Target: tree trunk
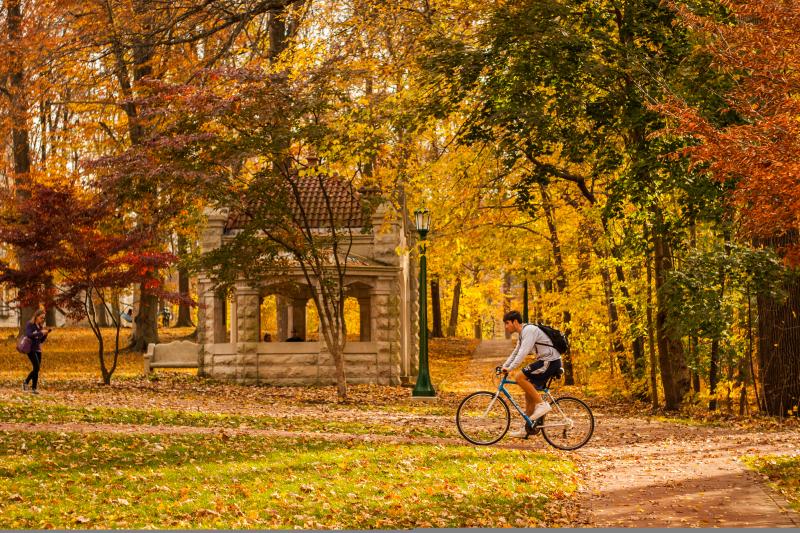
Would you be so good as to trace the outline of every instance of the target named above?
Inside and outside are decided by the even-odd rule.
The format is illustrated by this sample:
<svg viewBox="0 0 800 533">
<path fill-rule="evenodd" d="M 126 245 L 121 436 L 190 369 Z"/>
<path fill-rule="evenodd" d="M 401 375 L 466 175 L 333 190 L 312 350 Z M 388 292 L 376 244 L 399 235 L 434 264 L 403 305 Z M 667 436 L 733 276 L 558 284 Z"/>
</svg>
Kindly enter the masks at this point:
<svg viewBox="0 0 800 533">
<path fill-rule="evenodd" d="M 460 277 L 456 279 L 456 284 L 454 288 L 451 310 L 447 332 L 447 337 L 455 337 L 458 321 L 461 287 L 461 279 Z"/>
<path fill-rule="evenodd" d="M 796 416 L 800 409 L 800 276 L 795 272 L 783 283 L 784 298 L 773 298 L 765 294 L 757 294 L 757 324 L 759 336 L 757 354 L 763 389 L 764 403 L 767 413 L 774 416 L 786 416 L 793 408 Z M 776 250 L 798 241 L 798 232 L 794 231 L 787 235 L 772 239 L 764 243 Z"/>
<path fill-rule="evenodd" d="M 181 263 L 178 269 L 178 289 L 182 299 L 179 305 L 178 316 L 174 327 L 189 327 L 194 326 L 191 319 L 190 312 L 190 307 L 188 302 L 190 295 L 190 278 L 188 269 Z M 179 235 L 178 240 L 178 252 L 183 260 L 186 256 L 188 251 L 188 244 L 185 237 Z"/>
<path fill-rule="evenodd" d="M 709 410 L 716 410 L 717 406 L 716 396 L 716 388 L 718 381 L 718 376 L 720 340 L 717 335 L 712 341 L 709 374 L 709 391 L 710 395 L 709 406 Z M 722 306 L 724 297 L 726 280 L 725 269 L 720 267 L 718 276 L 719 292 L 719 305 Z M 730 239 L 728 231 L 724 231 L 723 236 L 724 240 L 725 256 L 727 257 L 730 252 Z"/>
<path fill-rule="evenodd" d="M 129 137 L 132 145 L 138 145 L 145 141 L 145 129 L 140 118 L 135 100 L 134 87 L 152 75 L 152 61 L 155 51 L 152 34 L 132 43 L 133 54 L 132 77 L 130 72 L 125 53 L 125 48 L 115 35 L 112 41 L 111 48 L 115 75 L 119 83 L 121 93 L 125 99 L 122 108 L 126 115 Z M 140 351 L 146 351 L 148 344 L 159 342 L 157 326 L 157 298 L 147 295 L 146 282 L 142 281 L 138 288 L 140 295 L 131 332 L 131 348 Z M 139 0 L 133 5 L 138 14 L 147 14 L 151 8 L 150 0 Z M 106 4 L 106 11 L 110 27 L 118 25 L 111 4 Z M 144 226 L 151 224 L 145 207 L 139 214 L 138 224 Z M 146 198 L 141 198 L 141 205 L 148 205 Z M 153 190 L 150 194 L 157 195 Z"/>
<path fill-rule="evenodd" d="M 699 393 L 701 388 L 699 372 L 697 370 L 697 366 L 699 366 L 699 338 L 695 335 L 689 336 L 689 361 L 693 362 L 694 367 L 691 371 L 691 388 L 694 393 Z"/>
<path fill-rule="evenodd" d="M 630 367 L 620 335 L 619 330 L 619 321 L 617 309 L 613 293 L 613 289 L 610 272 L 607 267 L 601 267 L 601 276 L 603 283 L 603 287 L 607 310 L 609 318 L 609 331 L 611 338 L 611 343 L 610 347 L 614 360 L 618 366 L 623 377 L 623 381 L 627 384 L 630 376 Z"/>
<path fill-rule="evenodd" d="M 505 272 L 503 275 L 503 312 L 506 313 L 511 311 L 511 285 L 512 281 L 510 272 Z M 504 331 L 504 339 L 511 339 L 511 334 Z"/>
<path fill-rule="evenodd" d="M 623 307 L 626 311 L 630 324 L 629 328 L 633 339 L 631 346 L 633 358 L 633 374 L 635 378 L 640 379 L 644 377 L 646 366 L 644 351 L 645 338 L 641 331 L 639 324 L 640 316 L 637 312 L 634 306 L 627 286 L 625 273 L 621 265 L 617 264 L 615 267 L 615 271 L 619 289 L 622 295 L 624 303 Z M 621 255 L 616 245 L 612 245 L 611 249 L 612 255 L 617 261 L 617 263 L 621 260 Z M 631 276 L 635 279 L 638 276 Z"/>
<path fill-rule="evenodd" d="M 135 333 L 132 341 L 131 348 L 141 352 L 146 352 L 149 343 L 159 343 L 157 317 L 158 319 L 158 298 L 155 294 L 150 293 L 143 289 L 144 282 L 139 289 L 139 301 L 138 310 L 135 315 L 133 326 Z"/>
<path fill-rule="evenodd" d="M 557 270 L 557 277 L 556 282 L 559 293 L 563 296 L 566 291 L 567 285 L 567 280 L 559 238 L 556 223 L 554 208 L 549 192 L 545 184 L 541 183 L 539 185 L 545 217 L 548 227 L 555 265 Z M 572 356 L 570 353 L 562 354 L 562 359 L 564 371 L 564 385 L 575 385 L 572 361 Z M 570 331 L 571 313 L 566 307 L 562 313 L 562 329 L 567 336 Z"/>
<path fill-rule="evenodd" d="M 748 349 L 748 361 L 751 381 L 755 395 L 758 410 L 762 412 L 763 406 L 759 392 L 758 381 L 757 381 L 753 355 L 754 349 L 753 333 L 752 314 L 752 299 L 750 291 L 750 285 L 748 284 L 746 289 L 747 307 L 747 327 Z"/>
<path fill-rule="evenodd" d="M 654 274 L 657 305 L 656 322 L 656 333 L 658 346 L 660 367 L 665 396 L 665 407 L 669 410 L 676 410 L 680 408 L 684 397 L 689 390 L 690 380 L 680 335 L 669 323 L 669 314 L 674 311 L 668 307 L 664 293 L 664 289 L 668 273 L 672 270 L 673 266 L 670 246 L 662 232 L 661 212 L 656 212 L 656 228 L 652 234 L 654 250 Z"/>
<path fill-rule="evenodd" d="M 107 313 L 106 312 L 105 306 L 101 299 L 97 298 L 94 298 L 93 301 L 95 317 L 97 327 L 107 327 L 109 326 Z"/>
<path fill-rule="evenodd" d="M 718 380 L 719 350 L 719 339 L 712 339 L 709 368 L 709 396 L 710 396 L 708 409 L 712 411 L 716 410 L 717 406 L 716 391 Z"/>
<path fill-rule="evenodd" d="M 28 122 L 27 91 L 24 60 L 16 46 L 22 42 L 23 13 L 21 0 L 10 0 L 6 3 L 7 9 L 6 28 L 8 42 L 11 44 L 8 55 L 9 72 L 7 77 L 8 117 L 11 127 L 12 150 L 14 169 L 14 180 L 17 185 L 27 185 L 31 168 Z M 19 332 L 23 333 L 26 325 L 37 308 L 36 304 L 19 307 Z M 29 251 L 24 249 L 15 249 L 18 263 L 23 270 L 30 264 Z M 23 187 L 17 187 L 15 193 L 20 200 L 25 200 L 29 196 Z M 22 213 L 23 224 L 32 222 L 27 213 Z"/>
<path fill-rule="evenodd" d="M 430 284 L 431 292 L 432 324 L 431 337 L 440 338 L 444 336 L 442 330 L 441 302 L 439 281 L 437 277 L 432 277 Z"/>
<path fill-rule="evenodd" d="M 657 374 L 657 358 L 655 349 L 653 315 L 652 311 L 653 307 L 652 296 L 652 269 L 650 252 L 646 252 L 647 255 L 646 260 L 647 287 L 646 294 L 646 313 L 648 340 L 649 347 L 650 375 L 651 402 L 654 410 L 659 408 L 659 404 Z"/>
</svg>

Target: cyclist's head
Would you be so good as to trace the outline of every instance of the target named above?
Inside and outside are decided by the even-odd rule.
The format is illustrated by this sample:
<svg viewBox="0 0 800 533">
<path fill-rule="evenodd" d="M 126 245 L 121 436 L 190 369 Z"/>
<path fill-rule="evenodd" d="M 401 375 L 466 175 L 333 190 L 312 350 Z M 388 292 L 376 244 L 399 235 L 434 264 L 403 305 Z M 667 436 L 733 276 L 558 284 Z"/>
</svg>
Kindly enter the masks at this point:
<svg viewBox="0 0 800 533">
<path fill-rule="evenodd" d="M 503 317 L 503 322 L 512 322 L 516 321 L 517 322 L 522 323 L 522 316 L 517 310 L 513 310 L 506 313 Z"/>
</svg>

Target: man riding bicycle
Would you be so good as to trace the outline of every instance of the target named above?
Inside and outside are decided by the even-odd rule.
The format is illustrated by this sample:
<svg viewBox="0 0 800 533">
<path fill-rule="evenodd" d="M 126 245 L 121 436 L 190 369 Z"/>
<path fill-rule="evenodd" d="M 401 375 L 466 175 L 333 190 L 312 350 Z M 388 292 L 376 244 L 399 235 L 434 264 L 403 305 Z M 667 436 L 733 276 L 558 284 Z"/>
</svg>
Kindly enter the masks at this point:
<svg viewBox="0 0 800 533">
<path fill-rule="evenodd" d="M 536 353 L 535 361 L 514 374 L 512 378 L 523 390 L 525 394 L 526 404 L 525 412 L 531 420 L 536 420 L 551 410 L 550 405 L 542 399 L 536 388 L 544 388 L 549 377 L 560 374 L 562 365 L 560 353 L 553 346 L 548 336 L 538 326 L 531 324 L 523 324 L 521 314 L 517 311 L 510 311 L 504 315 L 503 320 L 506 333 L 510 334 L 516 332 L 519 337 L 515 348 L 502 366 L 502 371 L 508 373 L 518 367 L 530 353 Z M 509 433 L 509 437 L 522 438 L 527 437 L 527 430 L 524 425 L 519 431 Z"/>
</svg>

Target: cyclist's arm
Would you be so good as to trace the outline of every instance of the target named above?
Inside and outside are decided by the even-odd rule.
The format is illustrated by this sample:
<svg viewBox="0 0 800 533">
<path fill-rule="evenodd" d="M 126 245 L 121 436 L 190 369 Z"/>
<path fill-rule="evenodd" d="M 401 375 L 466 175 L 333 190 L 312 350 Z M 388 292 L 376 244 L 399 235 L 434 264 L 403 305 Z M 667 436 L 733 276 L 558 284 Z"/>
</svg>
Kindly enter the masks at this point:
<svg viewBox="0 0 800 533">
<path fill-rule="evenodd" d="M 508 357 L 506 361 L 502 364 L 502 370 L 507 372 L 511 370 L 516 366 L 510 366 L 515 360 L 521 343 L 517 343 L 516 347 Z"/>
<path fill-rule="evenodd" d="M 530 353 L 534 351 L 536 337 L 532 329 L 523 327 L 523 329 L 520 335 L 520 339 L 515 349 L 503 365 L 503 369 L 508 371 L 512 370 L 520 365 Z"/>
</svg>

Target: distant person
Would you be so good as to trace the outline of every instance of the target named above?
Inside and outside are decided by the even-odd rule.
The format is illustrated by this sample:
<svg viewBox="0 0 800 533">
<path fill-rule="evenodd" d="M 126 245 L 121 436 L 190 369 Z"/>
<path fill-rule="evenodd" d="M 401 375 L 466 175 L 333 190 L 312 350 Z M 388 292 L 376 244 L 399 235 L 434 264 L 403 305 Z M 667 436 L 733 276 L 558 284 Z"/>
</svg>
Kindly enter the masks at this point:
<svg viewBox="0 0 800 533">
<path fill-rule="evenodd" d="M 264 342 L 270 342 L 272 341 L 271 334 L 267 332 L 267 333 L 264 334 L 263 339 Z"/>
<path fill-rule="evenodd" d="M 51 328 L 43 328 L 46 314 L 45 310 L 39 309 L 34 314 L 30 321 L 26 325 L 25 332 L 25 336 L 31 339 L 31 350 L 27 355 L 33 366 L 32 370 L 23 382 L 23 391 L 29 391 L 33 394 L 39 394 L 37 389 L 42 357 L 41 344 L 45 342 L 48 335 L 52 330 Z"/>
<path fill-rule="evenodd" d="M 162 320 L 162 326 L 164 327 L 168 327 L 171 319 L 171 313 L 169 309 L 167 308 L 163 308 L 161 312 Z"/>
<path fill-rule="evenodd" d="M 303 342 L 303 340 L 299 335 L 296 329 L 292 329 L 292 336 L 286 339 L 286 342 Z"/>
<path fill-rule="evenodd" d="M 132 309 L 128 308 L 125 312 L 120 312 L 120 316 L 122 320 L 122 325 L 126 327 L 131 327 L 133 320 L 132 313 Z"/>
</svg>

